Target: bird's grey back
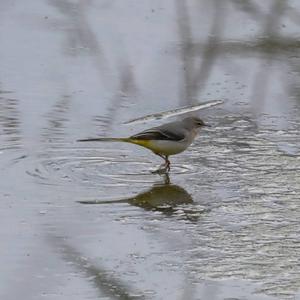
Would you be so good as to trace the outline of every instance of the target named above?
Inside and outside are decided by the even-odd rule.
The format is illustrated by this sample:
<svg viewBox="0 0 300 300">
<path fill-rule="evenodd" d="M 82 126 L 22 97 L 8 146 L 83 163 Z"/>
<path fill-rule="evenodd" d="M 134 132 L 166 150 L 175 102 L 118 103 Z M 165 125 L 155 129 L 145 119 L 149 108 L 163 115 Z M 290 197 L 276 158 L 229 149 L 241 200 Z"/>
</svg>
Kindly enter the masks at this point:
<svg viewBox="0 0 300 300">
<path fill-rule="evenodd" d="M 131 138 L 146 139 L 152 139 L 171 140 L 178 141 L 184 139 L 189 131 L 189 127 L 187 123 L 182 121 L 176 121 L 165 124 L 155 127 L 146 130 L 142 132 L 135 135 L 131 136 Z"/>
</svg>

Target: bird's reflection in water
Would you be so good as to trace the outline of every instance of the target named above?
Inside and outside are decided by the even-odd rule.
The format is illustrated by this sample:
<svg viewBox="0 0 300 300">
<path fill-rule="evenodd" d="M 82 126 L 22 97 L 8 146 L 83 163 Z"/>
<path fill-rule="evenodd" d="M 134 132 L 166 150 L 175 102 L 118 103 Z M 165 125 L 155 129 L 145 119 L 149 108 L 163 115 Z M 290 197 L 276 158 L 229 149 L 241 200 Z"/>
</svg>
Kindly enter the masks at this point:
<svg viewBox="0 0 300 300">
<path fill-rule="evenodd" d="M 207 210 L 195 204 L 191 195 L 183 188 L 170 182 L 169 174 L 164 174 L 164 178 L 163 182 L 158 183 L 154 184 L 151 188 L 134 196 L 129 198 L 105 201 L 98 200 L 82 201 L 78 201 L 79 203 L 92 205 L 99 204 L 106 204 L 127 203 L 134 206 L 142 208 L 145 210 L 159 211 L 168 216 L 176 215 L 182 218 L 192 221 L 197 221 L 199 217 L 202 213 L 206 212 Z"/>
</svg>

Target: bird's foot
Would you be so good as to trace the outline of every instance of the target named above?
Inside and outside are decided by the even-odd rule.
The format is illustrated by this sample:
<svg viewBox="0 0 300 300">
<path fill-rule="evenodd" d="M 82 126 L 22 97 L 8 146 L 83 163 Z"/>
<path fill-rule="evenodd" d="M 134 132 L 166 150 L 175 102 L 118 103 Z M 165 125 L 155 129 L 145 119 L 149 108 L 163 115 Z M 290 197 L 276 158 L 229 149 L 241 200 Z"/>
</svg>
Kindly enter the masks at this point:
<svg viewBox="0 0 300 300">
<path fill-rule="evenodd" d="M 163 164 L 156 170 L 150 172 L 153 174 L 167 174 L 170 170 L 170 166 L 167 164 Z"/>
</svg>

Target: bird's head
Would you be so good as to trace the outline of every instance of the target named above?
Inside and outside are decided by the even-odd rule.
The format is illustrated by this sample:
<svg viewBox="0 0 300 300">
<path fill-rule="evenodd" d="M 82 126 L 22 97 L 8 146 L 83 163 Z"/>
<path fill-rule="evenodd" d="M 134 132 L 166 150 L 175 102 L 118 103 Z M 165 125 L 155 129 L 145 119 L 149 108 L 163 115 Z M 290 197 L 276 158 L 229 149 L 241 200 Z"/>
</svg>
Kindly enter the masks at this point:
<svg viewBox="0 0 300 300">
<path fill-rule="evenodd" d="M 205 125 L 204 121 L 197 117 L 188 117 L 183 120 L 183 121 L 186 125 L 190 127 L 199 128 L 205 126 L 210 126 L 206 124 Z"/>
</svg>

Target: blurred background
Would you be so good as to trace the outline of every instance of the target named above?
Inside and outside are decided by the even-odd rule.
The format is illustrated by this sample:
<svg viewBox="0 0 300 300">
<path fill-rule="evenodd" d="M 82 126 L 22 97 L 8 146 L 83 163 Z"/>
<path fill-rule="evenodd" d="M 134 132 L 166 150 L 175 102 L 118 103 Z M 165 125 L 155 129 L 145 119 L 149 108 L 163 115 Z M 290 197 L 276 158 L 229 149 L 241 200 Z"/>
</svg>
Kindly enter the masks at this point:
<svg viewBox="0 0 300 300">
<path fill-rule="evenodd" d="M 0 296 L 4 299 L 154 299 L 199 299 L 203 300 L 248 299 L 300 299 L 300 274 L 298 258 L 300 254 L 300 223 L 299 219 L 300 167 L 300 3 L 295 0 L 210 0 L 123 1 L 67 0 L 0 0 L 0 197 L 1 238 L 0 257 Z M 150 174 L 150 170 L 162 162 L 146 149 L 122 144 L 78 144 L 75 139 L 97 136 L 125 136 L 162 123 L 158 120 L 142 124 L 124 125 L 131 118 L 218 99 L 224 100 L 225 104 L 200 111 L 199 116 L 213 127 L 205 129 L 187 151 L 171 159 L 173 167 L 169 177 Z"/>
</svg>

